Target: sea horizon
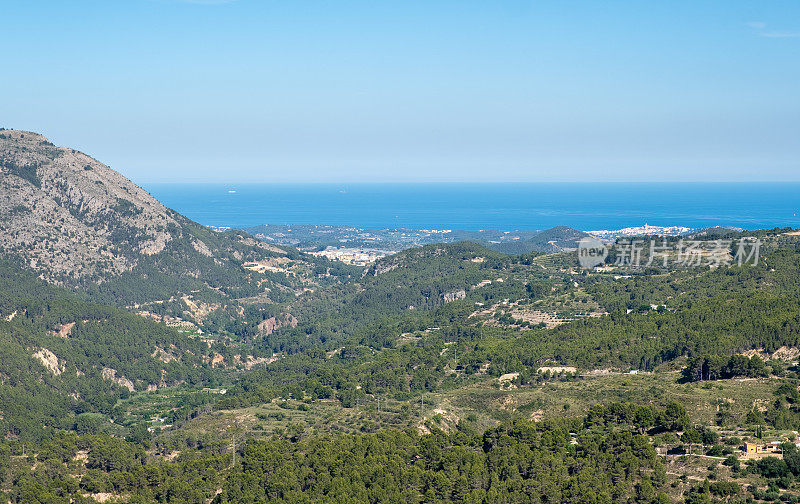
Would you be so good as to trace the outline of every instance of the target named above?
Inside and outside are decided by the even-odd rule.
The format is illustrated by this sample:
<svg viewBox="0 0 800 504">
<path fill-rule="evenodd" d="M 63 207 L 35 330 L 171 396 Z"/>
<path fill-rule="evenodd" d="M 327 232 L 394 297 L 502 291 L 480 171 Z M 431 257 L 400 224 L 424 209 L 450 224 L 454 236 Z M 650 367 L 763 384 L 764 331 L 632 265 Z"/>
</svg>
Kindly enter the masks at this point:
<svg viewBox="0 0 800 504">
<path fill-rule="evenodd" d="M 391 228 L 481 230 L 531 230 L 567 226 L 582 230 L 618 229 L 643 225 L 697 227 L 727 226 L 751 229 L 800 226 L 800 182 L 610 182 L 450 183 L 202 183 L 162 183 L 143 183 L 144 188 L 169 207 L 207 226 L 242 228 L 264 224 L 335 225 L 375 229 Z"/>
</svg>

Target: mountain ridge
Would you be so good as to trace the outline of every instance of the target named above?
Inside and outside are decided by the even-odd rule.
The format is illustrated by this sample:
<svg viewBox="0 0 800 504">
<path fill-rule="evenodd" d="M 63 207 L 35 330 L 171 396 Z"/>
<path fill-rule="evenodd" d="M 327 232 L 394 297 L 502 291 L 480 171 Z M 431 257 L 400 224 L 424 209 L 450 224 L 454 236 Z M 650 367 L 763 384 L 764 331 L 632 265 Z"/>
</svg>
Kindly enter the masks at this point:
<svg viewBox="0 0 800 504">
<path fill-rule="evenodd" d="M 0 214 L 4 217 L 0 223 L 4 250 L 12 250 L 21 254 L 28 266 L 43 273 L 50 280 L 64 281 L 57 277 L 81 278 L 102 271 L 117 274 L 130 270 L 136 265 L 136 257 L 131 254 L 114 253 L 116 234 L 122 229 L 138 231 L 126 237 L 131 251 L 144 255 L 159 253 L 172 238 L 166 227 L 177 224 L 174 214 L 143 189 L 112 169 L 87 155 L 73 149 L 55 146 L 39 133 L 5 130 L 0 133 Z"/>
<path fill-rule="evenodd" d="M 215 232 L 166 207 L 145 190 L 98 160 L 71 148 L 56 146 L 39 133 L 5 129 L 0 132 L 0 252 L 50 283 L 90 292 L 95 300 L 122 305 L 164 300 L 199 291 L 237 296 L 251 296 L 293 287 L 288 275 L 271 275 L 269 281 L 242 267 L 245 262 L 278 257 L 299 257 L 293 249 L 260 242 L 241 231 Z"/>
</svg>

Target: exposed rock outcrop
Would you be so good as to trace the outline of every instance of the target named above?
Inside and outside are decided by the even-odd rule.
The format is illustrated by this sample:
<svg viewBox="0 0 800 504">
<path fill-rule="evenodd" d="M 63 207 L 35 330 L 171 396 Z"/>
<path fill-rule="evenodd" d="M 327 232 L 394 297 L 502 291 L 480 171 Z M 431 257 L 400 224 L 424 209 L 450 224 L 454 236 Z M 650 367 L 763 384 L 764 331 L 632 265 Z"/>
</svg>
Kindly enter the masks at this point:
<svg viewBox="0 0 800 504">
<path fill-rule="evenodd" d="M 57 376 L 62 374 L 64 371 L 64 365 L 53 352 L 46 348 L 42 348 L 33 354 L 33 357 L 40 361 L 51 373 Z"/>
<path fill-rule="evenodd" d="M 22 255 L 29 266 L 52 278 L 64 276 L 81 277 L 101 272 L 122 273 L 134 267 L 140 254 L 159 253 L 172 238 L 167 227 L 179 224 L 170 211 L 148 193 L 109 167 L 74 149 L 56 147 L 40 134 L 13 130 L 0 131 L 0 248 Z"/>
<path fill-rule="evenodd" d="M 277 317 L 271 317 L 258 324 L 259 334 L 263 336 L 267 336 L 271 334 L 279 328 L 288 326 L 291 327 L 297 327 L 298 321 L 292 314 L 283 314 Z"/>
<path fill-rule="evenodd" d="M 123 376 L 117 376 L 117 370 L 107 367 L 102 369 L 102 375 L 103 379 L 107 380 L 112 381 L 118 385 L 126 388 L 131 392 L 135 391 L 135 387 L 132 381 L 128 379 Z"/>
</svg>

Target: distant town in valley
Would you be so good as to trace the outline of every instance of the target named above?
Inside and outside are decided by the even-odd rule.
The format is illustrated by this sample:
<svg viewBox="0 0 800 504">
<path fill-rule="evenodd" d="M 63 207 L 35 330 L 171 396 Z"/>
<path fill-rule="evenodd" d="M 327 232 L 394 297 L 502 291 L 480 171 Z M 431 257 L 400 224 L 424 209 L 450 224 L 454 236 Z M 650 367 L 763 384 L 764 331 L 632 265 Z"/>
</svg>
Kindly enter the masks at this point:
<svg viewBox="0 0 800 504">
<path fill-rule="evenodd" d="M 612 241 L 618 238 L 641 236 L 688 236 L 700 230 L 682 226 L 655 226 L 645 223 L 644 225 L 616 229 L 581 231 L 564 226 L 543 230 L 521 230 L 509 231 L 491 230 L 413 229 L 401 228 L 369 229 L 350 226 L 322 225 L 297 225 L 267 224 L 244 229 L 261 241 L 275 245 L 295 247 L 311 254 L 357 266 L 364 266 L 384 257 L 409 248 L 438 243 L 452 243 L 464 241 L 472 241 L 502 252 L 516 253 L 569 251 L 577 248 L 577 240 L 590 235 L 605 241 Z M 224 231 L 231 228 L 211 226 L 213 230 Z M 740 228 L 729 227 L 723 229 L 742 232 Z"/>
</svg>

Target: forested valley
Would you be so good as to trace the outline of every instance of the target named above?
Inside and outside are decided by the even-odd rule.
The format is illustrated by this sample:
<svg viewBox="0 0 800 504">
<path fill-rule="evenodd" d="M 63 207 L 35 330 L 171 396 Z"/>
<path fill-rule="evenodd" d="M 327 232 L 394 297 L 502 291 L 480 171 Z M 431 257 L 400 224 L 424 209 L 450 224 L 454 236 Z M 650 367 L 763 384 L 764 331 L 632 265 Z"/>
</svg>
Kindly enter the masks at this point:
<svg viewBox="0 0 800 504">
<path fill-rule="evenodd" d="M 42 504 L 93 503 L 409 502 L 538 503 L 797 502 L 800 491 L 800 235 L 790 228 L 749 231 L 714 228 L 679 237 L 647 237 L 609 242 L 606 256 L 594 266 L 582 265 L 579 252 L 563 250 L 587 235 L 563 226 L 541 232 L 548 242 L 490 247 L 462 241 L 413 247 L 360 266 L 261 241 L 240 230 L 213 231 L 169 209 L 124 177 L 80 152 L 57 147 L 36 133 L 6 130 L 0 136 L 0 397 L 0 502 Z M 742 262 L 741 239 L 761 248 Z"/>
<path fill-rule="evenodd" d="M 299 322 L 263 334 L 226 325 L 225 336 L 159 322 L 47 284 L 7 260 L 0 270 L 3 343 L 2 423 L 6 434 L 0 455 L 6 499 L 12 502 L 512 502 L 644 502 L 760 500 L 794 501 L 795 476 L 800 474 L 793 433 L 800 428 L 797 353 L 800 324 L 800 247 L 778 230 L 764 234 L 765 251 L 760 264 L 714 268 L 640 270 L 619 266 L 610 273 L 579 269 L 568 253 L 507 256 L 470 243 L 431 245 L 391 256 L 363 270 L 317 281 L 318 290 L 261 307 L 254 301 L 239 313 L 242 327 L 262 322 L 267 314 L 291 313 Z M 773 438 L 776 456 L 747 460 L 741 454 L 747 443 L 766 445 Z M 255 367 L 214 365 L 216 355 L 232 362 L 235 355 L 271 356 Z M 559 323 L 534 322 L 529 314 L 552 313 Z M 698 397 L 715 411 L 698 408 Z M 325 262 L 315 275 L 328 276 Z"/>
</svg>

